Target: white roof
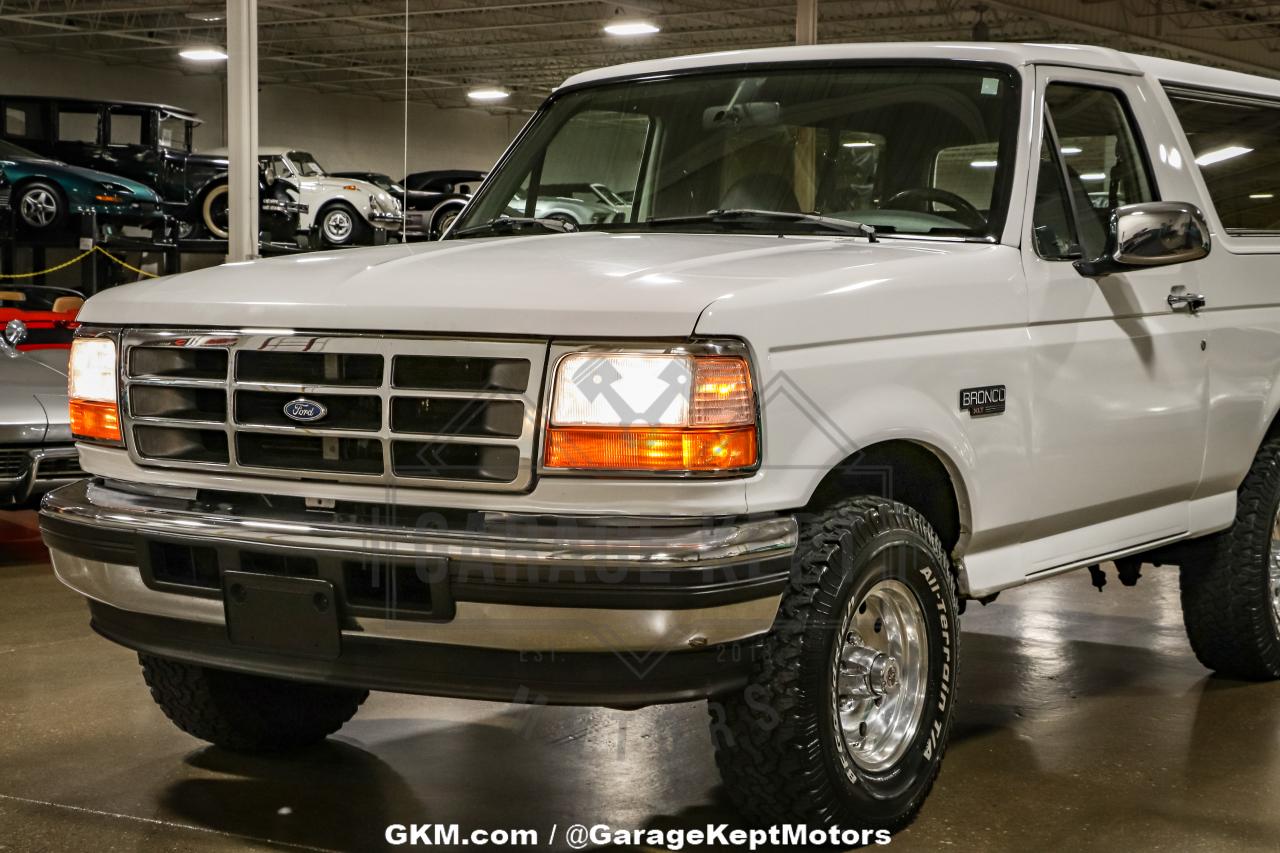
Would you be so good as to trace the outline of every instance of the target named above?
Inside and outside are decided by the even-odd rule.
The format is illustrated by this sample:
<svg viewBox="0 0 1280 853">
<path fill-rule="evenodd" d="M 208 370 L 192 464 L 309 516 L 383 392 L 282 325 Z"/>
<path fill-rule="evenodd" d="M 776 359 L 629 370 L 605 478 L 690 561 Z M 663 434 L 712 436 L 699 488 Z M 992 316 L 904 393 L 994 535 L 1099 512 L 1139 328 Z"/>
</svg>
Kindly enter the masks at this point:
<svg viewBox="0 0 1280 853">
<path fill-rule="evenodd" d="M 1161 80 L 1209 88 L 1241 91 L 1280 98 L 1280 81 L 1273 79 L 1194 64 L 1121 52 L 1113 49 L 1087 45 L 981 42 L 896 42 L 794 46 L 719 52 L 631 63 L 583 72 L 567 79 L 561 87 L 617 78 L 665 74 L 684 70 L 708 68 L 731 68 L 742 64 L 870 59 L 942 60 L 996 63 L 1017 67 L 1028 65 L 1056 65 L 1139 75 L 1148 74 Z"/>
<path fill-rule="evenodd" d="M 562 86 L 566 86 L 614 78 L 668 73 L 681 70 L 732 66 L 750 63 L 825 61 L 848 59 L 906 59 L 951 60 L 996 63 L 1016 66 L 1039 63 L 1141 73 L 1128 55 L 1108 48 L 1079 45 L 1051 45 L 986 42 L 894 42 L 794 46 L 719 52 L 630 63 L 584 72 L 569 78 Z"/>
</svg>

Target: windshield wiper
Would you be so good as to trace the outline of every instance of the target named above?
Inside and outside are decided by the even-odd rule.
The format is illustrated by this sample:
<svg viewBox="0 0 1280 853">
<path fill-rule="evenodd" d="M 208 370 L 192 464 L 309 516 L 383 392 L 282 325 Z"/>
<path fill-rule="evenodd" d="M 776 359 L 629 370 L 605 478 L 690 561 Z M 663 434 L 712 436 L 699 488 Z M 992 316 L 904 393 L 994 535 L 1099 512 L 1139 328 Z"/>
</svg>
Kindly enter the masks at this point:
<svg viewBox="0 0 1280 853">
<path fill-rule="evenodd" d="M 647 220 L 645 224 L 652 227 L 675 226 L 706 223 L 716 224 L 757 223 L 794 223 L 818 229 L 866 237 L 871 242 L 877 242 L 875 228 L 864 223 L 807 213 L 748 209 L 722 209 L 710 211 L 706 214 L 652 219 Z"/>
<path fill-rule="evenodd" d="M 561 220 L 523 217 L 502 217 L 479 225 L 471 226 L 452 232 L 451 237 L 460 238 L 490 234 L 511 234 L 528 230 L 539 230 L 551 233 L 566 233 L 577 230 Z"/>
</svg>

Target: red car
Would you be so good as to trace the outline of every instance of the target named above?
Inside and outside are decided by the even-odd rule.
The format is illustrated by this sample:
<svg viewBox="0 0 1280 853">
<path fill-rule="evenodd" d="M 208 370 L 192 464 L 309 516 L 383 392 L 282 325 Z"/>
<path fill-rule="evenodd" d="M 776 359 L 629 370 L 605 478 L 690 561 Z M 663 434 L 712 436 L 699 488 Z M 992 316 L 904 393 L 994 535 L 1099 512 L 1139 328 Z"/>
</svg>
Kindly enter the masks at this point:
<svg viewBox="0 0 1280 853">
<path fill-rule="evenodd" d="M 0 282 L 0 330 L 14 319 L 22 320 L 27 326 L 30 335 L 18 346 L 18 350 L 31 350 L 61 348 L 69 349 L 75 328 L 77 315 L 85 300 L 74 290 L 44 286 L 16 285 Z"/>
</svg>

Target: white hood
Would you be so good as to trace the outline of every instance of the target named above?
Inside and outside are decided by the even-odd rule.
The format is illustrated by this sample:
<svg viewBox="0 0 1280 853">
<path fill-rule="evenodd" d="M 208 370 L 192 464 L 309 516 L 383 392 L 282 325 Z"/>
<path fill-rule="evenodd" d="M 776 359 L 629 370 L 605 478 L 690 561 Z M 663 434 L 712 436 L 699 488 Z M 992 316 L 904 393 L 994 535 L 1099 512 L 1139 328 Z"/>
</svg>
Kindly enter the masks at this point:
<svg viewBox="0 0 1280 853">
<path fill-rule="evenodd" d="M 689 234 L 617 234 L 584 232 L 560 235 L 447 241 L 311 254 L 228 265 L 116 288 L 93 297 L 80 312 L 81 323 L 189 327 L 399 331 L 416 333 L 610 337 L 683 337 L 691 334 L 705 308 L 720 299 L 728 309 L 741 303 L 789 305 L 803 293 L 821 292 L 869 276 L 874 265 L 876 278 L 919 278 L 923 262 L 931 265 L 933 281 L 952 255 L 988 252 L 997 247 L 957 243 L 921 244 L 886 240 L 871 246 L 861 239 Z"/>
</svg>

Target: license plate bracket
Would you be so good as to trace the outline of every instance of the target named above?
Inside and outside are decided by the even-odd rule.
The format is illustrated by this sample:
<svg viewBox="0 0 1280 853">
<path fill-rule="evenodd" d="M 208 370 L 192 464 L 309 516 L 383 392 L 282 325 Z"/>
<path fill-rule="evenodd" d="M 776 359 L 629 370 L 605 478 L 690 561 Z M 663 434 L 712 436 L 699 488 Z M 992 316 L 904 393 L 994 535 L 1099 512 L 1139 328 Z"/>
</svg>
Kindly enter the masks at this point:
<svg viewBox="0 0 1280 853">
<path fill-rule="evenodd" d="M 247 572 L 223 571 L 224 608 L 229 639 L 233 644 L 293 656 L 335 660 L 341 652 L 341 635 L 337 600 L 332 582 L 317 579 L 273 576 Z"/>
</svg>

